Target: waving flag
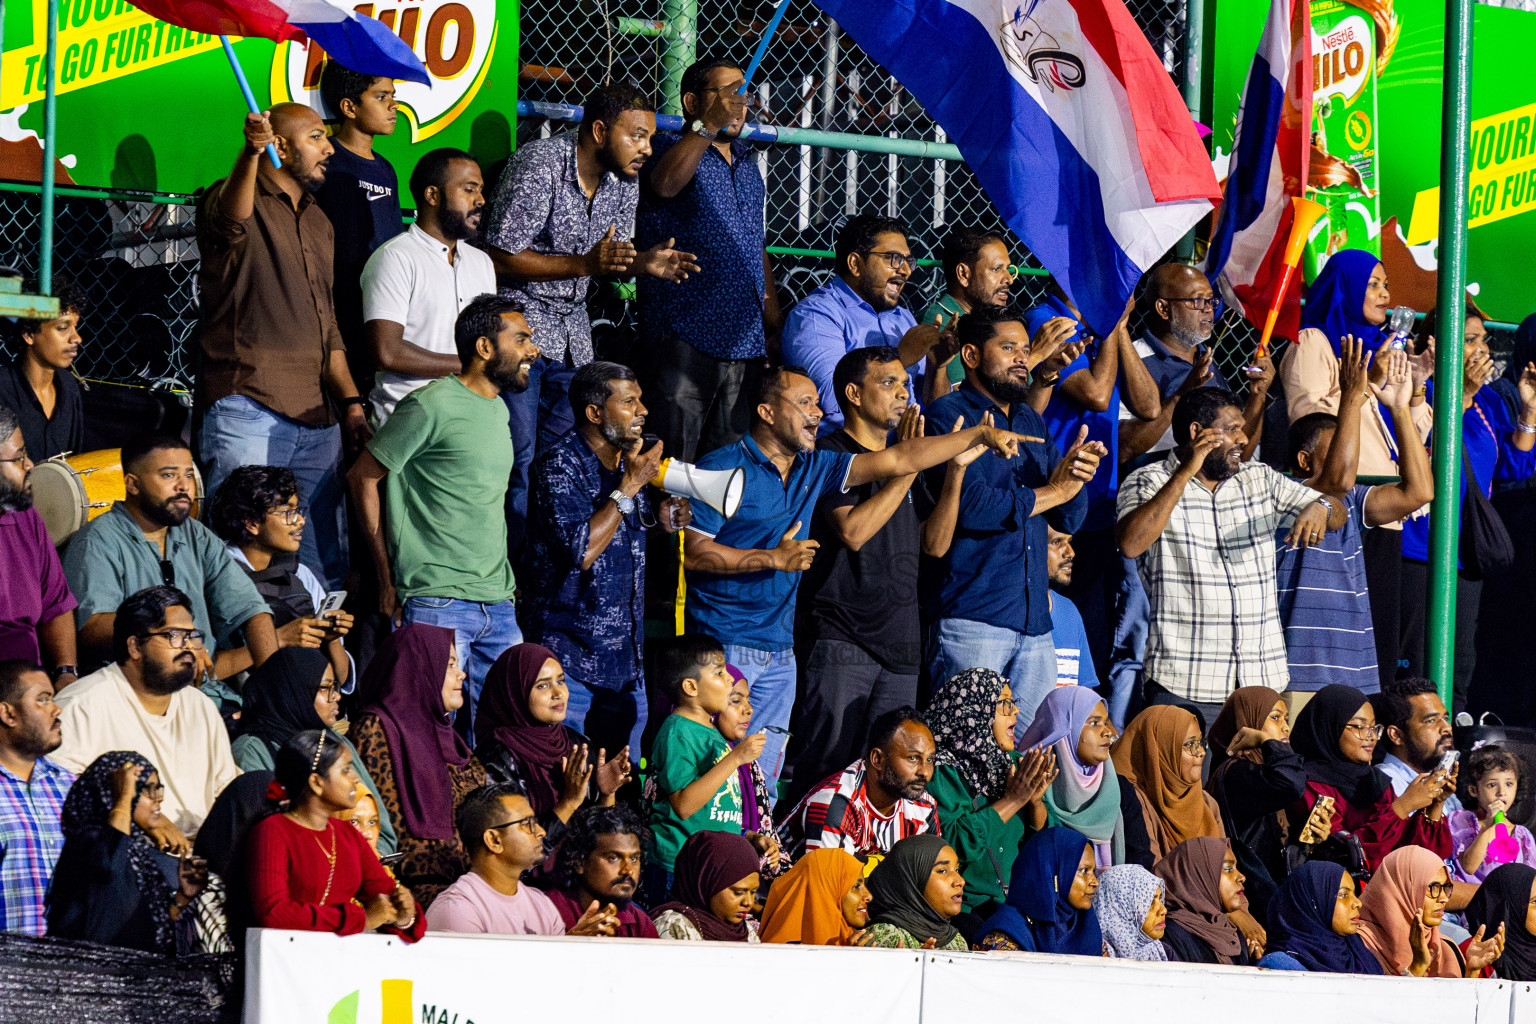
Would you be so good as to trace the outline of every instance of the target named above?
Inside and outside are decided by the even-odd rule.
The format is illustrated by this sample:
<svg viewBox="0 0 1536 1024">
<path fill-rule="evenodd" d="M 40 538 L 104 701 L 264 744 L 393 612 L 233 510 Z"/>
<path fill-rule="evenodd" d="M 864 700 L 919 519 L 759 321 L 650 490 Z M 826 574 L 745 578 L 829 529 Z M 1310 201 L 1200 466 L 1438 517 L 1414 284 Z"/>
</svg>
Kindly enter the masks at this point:
<svg viewBox="0 0 1536 1024">
<path fill-rule="evenodd" d="M 1275 334 L 1294 339 L 1299 327 L 1299 278 L 1294 288 L 1285 286 L 1284 252 L 1295 219 L 1291 199 L 1304 193 L 1309 162 L 1313 86 L 1310 15 L 1308 0 L 1272 0 L 1264 30 L 1246 81 L 1238 114 L 1224 196 L 1204 268 L 1231 302 L 1240 305 L 1249 320 L 1260 326 L 1280 299 Z M 1286 296 L 1276 294 L 1286 287 Z"/>
<path fill-rule="evenodd" d="M 1106 336 L 1118 321 L 1139 277 L 1210 209 L 1219 192 L 1211 164 L 1180 94 L 1121 0 L 815 0 L 823 9 L 921 102 L 957 146 L 1007 224 L 1054 275 L 1095 330 Z"/>
<path fill-rule="evenodd" d="M 430 84 L 425 66 L 408 45 L 379 20 L 328 0 L 134 0 L 134 5 L 154 17 L 182 28 L 214 35 L 264 37 L 275 41 L 313 39 L 346 68 L 365 74 Z"/>
</svg>

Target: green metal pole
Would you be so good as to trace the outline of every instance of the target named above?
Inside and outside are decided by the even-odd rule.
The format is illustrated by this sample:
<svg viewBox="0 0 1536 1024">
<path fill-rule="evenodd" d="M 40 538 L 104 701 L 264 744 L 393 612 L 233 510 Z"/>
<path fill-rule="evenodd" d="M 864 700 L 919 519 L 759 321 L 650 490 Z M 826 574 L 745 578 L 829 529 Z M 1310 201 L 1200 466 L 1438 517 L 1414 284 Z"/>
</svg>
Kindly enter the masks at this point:
<svg viewBox="0 0 1536 1024">
<path fill-rule="evenodd" d="M 685 71 L 696 59 L 698 0 L 665 0 L 661 17 L 667 28 L 660 34 L 666 40 L 661 59 L 661 69 L 663 82 L 662 113 L 683 115 L 680 92 L 681 79 Z"/>
<path fill-rule="evenodd" d="M 1181 91 L 1192 119 L 1198 122 L 1202 121 L 1202 78 L 1204 35 L 1204 0 L 1186 0 L 1183 69 Z M 1175 246 L 1175 255 L 1182 260 L 1190 260 L 1194 257 L 1196 232 L 1193 227 Z"/>
<path fill-rule="evenodd" d="M 1459 504 L 1455 499 L 1460 485 L 1463 356 L 1469 156 L 1472 25 L 1472 0 L 1447 0 L 1445 40 L 1440 184 L 1437 351 L 1436 355 L 1433 459 L 1436 499 L 1431 506 L 1427 619 L 1427 670 L 1448 709 L 1453 703 Z"/>
<path fill-rule="evenodd" d="M 41 217 L 38 265 L 38 292 L 49 296 L 52 292 L 54 225 L 54 171 L 57 139 L 56 122 L 56 56 L 57 52 L 58 0 L 49 0 L 47 18 L 47 45 L 45 59 L 44 135 L 41 180 Z"/>
</svg>

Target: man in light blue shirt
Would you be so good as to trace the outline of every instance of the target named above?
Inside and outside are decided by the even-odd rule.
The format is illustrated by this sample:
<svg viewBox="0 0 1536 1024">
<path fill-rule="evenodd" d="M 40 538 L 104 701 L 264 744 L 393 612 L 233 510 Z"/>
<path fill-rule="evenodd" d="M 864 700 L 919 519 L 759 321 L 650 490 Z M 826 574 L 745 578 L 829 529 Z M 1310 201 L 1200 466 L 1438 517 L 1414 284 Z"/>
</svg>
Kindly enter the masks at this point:
<svg viewBox="0 0 1536 1024">
<path fill-rule="evenodd" d="M 1444 754 L 1453 748 L 1451 718 L 1431 681 L 1422 677 L 1395 680 L 1381 692 L 1370 697 L 1378 723 L 1383 729 L 1382 743 L 1387 755 L 1378 767 L 1390 779 L 1395 794 L 1400 797 L 1418 776 L 1436 771 Z M 1448 815 L 1463 808 L 1455 794 L 1456 776 L 1454 770 L 1446 783 L 1449 793 L 1444 801 L 1443 814 Z"/>
<path fill-rule="evenodd" d="M 936 397 L 922 390 L 928 352 L 940 341 L 940 330 L 932 324 L 918 325 L 910 311 L 897 304 L 914 266 L 905 226 L 898 220 L 872 215 L 859 215 L 845 222 L 835 242 L 836 276 L 801 300 L 787 317 L 782 338 L 783 364 L 805 367 L 817 387 L 819 404 L 824 413 L 820 427 L 822 437 L 843 427 L 843 416 L 833 388 L 833 369 L 844 354 L 857 348 L 885 345 L 896 349 L 909 373 L 909 393 L 914 399 Z"/>
</svg>

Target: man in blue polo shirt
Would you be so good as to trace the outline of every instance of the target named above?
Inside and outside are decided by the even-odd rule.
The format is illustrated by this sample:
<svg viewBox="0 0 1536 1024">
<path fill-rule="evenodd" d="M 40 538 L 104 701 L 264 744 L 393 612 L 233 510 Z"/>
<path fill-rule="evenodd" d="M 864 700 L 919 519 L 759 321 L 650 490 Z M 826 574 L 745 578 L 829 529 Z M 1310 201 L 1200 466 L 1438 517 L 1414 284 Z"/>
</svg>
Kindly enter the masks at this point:
<svg viewBox="0 0 1536 1024">
<path fill-rule="evenodd" d="M 979 443 L 1011 459 L 1024 443 L 1045 443 L 1037 418 L 1033 436 L 1022 437 L 988 423 L 933 437 L 914 438 L 878 451 L 855 453 L 815 449 L 817 430 L 823 417 L 814 383 L 803 368 L 786 366 L 764 371 L 753 397 L 753 421 L 747 436 L 702 458 L 698 466 L 711 470 L 743 468 L 746 474 L 743 501 L 736 515 L 729 520 L 700 502 L 685 535 L 689 629 L 717 637 L 725 647 L 727 659 L 747 677 L 755 710 L 752 729 L 768 731 L 768 740 L 758 762 L 773 793 L 781 770 L 796 683 L 793 631 L 796 593 L 801 575 L 816 556 L 817 542 L 808 539 L 817 502 L 824 494 L 939 466 Z M 984 456 L 975 463 L 1007 464 Z"/>
<path fill-rule="evenodd" d="M 910 312 L 898 303 L 914 265 L 904 224 L 891 218 L 867 214 L 850 218 L 839 231 L 835 243 L 836 275 L 797 304 L 786 319 L 782 343 L 783 360 L 788 364 L 803 366 L 817 385 L 820 404 L 825 411 L 820 428 L 823 437 L 843 427 L 844 419 L 833 384 L 834 369 L 841 358 L 852 350 L 879 345 L 896 349 L 909 374 L 909 394 L 916 400 L 928 394 L 922 389 L 928 353 L 942 337 L 936 324 L 918 325 Z"/>
<path fill-rule="evenodd" d="M 1047 571 L 1047 522 L 1065 534 L 1080 527 L 1088 506 L 1082 486 L 1093 478 L 1106 449 L 1101 442 L 1087 440 L 1087 426 L 1081 427 L 1065 455 L 1048 436 L 1044 421 L 1026 402 L 1030 381 L 1028 336 L 1018 310 L 981 307 L 959 318 L 960 355 L 967 369 L 963 386 L 932 403 L 927 419 L 938 424 L 1000 422 L 1016 433 L 1046 438 L 1020 447 L 1020 458 L 1007 463 L 982 458 L 970 467 L 962 485 L 959 514 L 951 544 L 944 558 L 938 595 L 932 674 L 935 684 L 966 668 L 987 667 L 1009 678 L 1019 709 L 1018 731 L 1026 728 L 1057 677 L 1056 653 L 1052 641 Z"/>
</svg>

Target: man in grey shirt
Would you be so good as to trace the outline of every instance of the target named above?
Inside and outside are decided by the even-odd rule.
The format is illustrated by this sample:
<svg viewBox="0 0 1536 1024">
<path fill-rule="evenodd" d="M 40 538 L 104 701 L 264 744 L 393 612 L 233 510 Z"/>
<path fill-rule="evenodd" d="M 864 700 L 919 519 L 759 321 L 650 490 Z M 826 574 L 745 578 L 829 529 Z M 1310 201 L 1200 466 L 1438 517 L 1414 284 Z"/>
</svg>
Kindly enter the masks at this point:
<svg viewBox="0 0 1536 1024">
<path fill-rule="evenodd" d="M 595 358 L 586 303 L 589 279 L 601 276 L 626 277 L 638 272 L 677 282 L 699 269 L 692 255 L 672 248 L 672 240 L 637 253 L 633 243 L 639 172 L 650 152 L 655 126 L 654 104 L 631 85 L 616 83 L 598 88 L 586 101 L 580 129 L 522 145 L 509 161 L 491 199 L 484 240 L 495 265 L 503 297 L 521 302 L 543 357 L 534 365 L 526 392 L 506 394 L 516 461 L 508 494 L 509 544 L 514 552 L 520 548 L 526 514 L 528 467 L 535 454 L 571 429 L 574 419 L 568 403 L 569 381 L 575 370 Z"/>
</svg>

